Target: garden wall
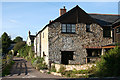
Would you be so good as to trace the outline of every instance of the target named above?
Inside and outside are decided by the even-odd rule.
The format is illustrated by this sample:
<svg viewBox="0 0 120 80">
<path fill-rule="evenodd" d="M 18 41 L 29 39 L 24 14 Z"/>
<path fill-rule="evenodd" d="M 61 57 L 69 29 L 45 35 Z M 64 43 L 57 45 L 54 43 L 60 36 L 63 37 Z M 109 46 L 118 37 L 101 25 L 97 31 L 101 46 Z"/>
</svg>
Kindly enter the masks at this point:
<svg viewBox="0 0 120 80">
<path fill-rule="evenodd" d="M 76 69 L 77 70 L 84 70 L 89 68 L 93 66 L 93 65 L 96 66 L 96 64 L 89 64 L 77 65 L 69 65 L 57 64 L 53 64 L 51 65 L 55 65 L 56 70 L 58 73 L 60 66 L 64 66 L 65 67 L 67 71 Z"/>
</svg>

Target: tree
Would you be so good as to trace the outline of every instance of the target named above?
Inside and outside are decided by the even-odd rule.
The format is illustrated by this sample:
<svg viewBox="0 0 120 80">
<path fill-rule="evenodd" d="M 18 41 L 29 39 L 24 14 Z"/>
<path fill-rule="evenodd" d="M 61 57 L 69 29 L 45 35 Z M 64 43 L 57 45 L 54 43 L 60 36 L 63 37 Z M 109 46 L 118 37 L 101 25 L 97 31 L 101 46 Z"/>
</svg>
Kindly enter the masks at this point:
<svg viewBox="0 0 120 80">
<path fill-rule="evenodd" d="M 104 55 L 102 57 L 100 62 L 98 62 L 96 67 L 97 67 L 96 69 L 97 73 L 96 71 L 97 76 L 102 77 L 110 77 L 115 76 L 113 77 L 118 76 L 120 76 L 120 50 L 117 46 L 116 48 L 109 50 L 108 53 L 107 53 Z"/>
<path fill-rule="evenodd" d="M 18 36 L 12 41 L 16 42 L 20 42 L 23 41 L 23 38 L 19 36 Z"/>
<path fill-rule="evenodd" d="M 13 49 L 16 54 L 20 48 L 21 49 L 24 45 L 25 47 L 25 42 L 23 41 L 19 42 L 17 42 L 14 47 Z"/>
<path fill-rule="evenodd" d="M 1 37 L 2 38 L 1 42 L 2 40 L 2 53 L 5 54 L 8 52 L 8 48 L 9 48 L 11 43 L 11 39 L 10 38 L 6 32 L 5 31 Z"/>
</svg>

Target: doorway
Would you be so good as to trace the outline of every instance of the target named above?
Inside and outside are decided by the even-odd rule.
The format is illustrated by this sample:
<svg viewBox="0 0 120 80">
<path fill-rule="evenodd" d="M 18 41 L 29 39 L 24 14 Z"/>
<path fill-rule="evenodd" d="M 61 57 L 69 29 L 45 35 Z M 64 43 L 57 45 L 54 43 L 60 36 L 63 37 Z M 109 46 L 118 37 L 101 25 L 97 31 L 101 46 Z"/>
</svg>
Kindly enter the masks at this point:
<svg viewBox="0 0 120 80">
<path fill-rule="evenodd" d="M 73 60 L 73 51 L 61 51 L 61 64 L 69 65 L 67 64 L 69 64 L 69 60 Z"/>
</svg>

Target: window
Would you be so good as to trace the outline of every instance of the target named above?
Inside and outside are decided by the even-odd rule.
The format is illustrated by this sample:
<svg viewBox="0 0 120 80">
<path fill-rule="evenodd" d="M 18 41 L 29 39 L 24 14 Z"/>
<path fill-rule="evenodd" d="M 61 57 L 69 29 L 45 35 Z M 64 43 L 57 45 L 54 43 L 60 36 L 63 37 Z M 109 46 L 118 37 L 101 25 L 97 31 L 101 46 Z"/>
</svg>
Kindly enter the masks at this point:
<svg viewBox="0 0 120 80">
<path fill-rule="evenodd" d="M 120 27 L 119 27 L 117 28 L 116 29 L 116 33 L 120 33 Z"/>
<path fill-rule="evenodd" d="M 61 28 L 62 26 L 62 31 L 61 29 L 62 33 L 75 33 L 76 25 L 74 24 L 62 24 Z"/>
<path fill-rule="evenodd" d="M 86 25 L 86 32 L 90 32 L 90 25 Z"/>
<path fill-rule="evenodd" d="M 103 37 L 111 37 L 111 33 L 110 29 L 103 29 Z"/>
</svg>

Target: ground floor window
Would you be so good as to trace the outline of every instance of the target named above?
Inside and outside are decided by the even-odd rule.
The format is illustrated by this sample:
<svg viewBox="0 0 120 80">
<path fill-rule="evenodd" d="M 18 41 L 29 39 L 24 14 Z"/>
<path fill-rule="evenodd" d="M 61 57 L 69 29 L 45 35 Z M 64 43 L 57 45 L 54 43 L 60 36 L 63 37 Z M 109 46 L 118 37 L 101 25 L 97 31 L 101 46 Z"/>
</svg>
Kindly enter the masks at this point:
<svg viewBox="0 0 120 80">
<path fill-rule="evenodd" d="M 96 61 L 96 59 L 98 59 L 100 57 L 102 49 L 86 49 L 87 51 L 86 63 L 92 62 L 91 63 Z"/>
</svg>

